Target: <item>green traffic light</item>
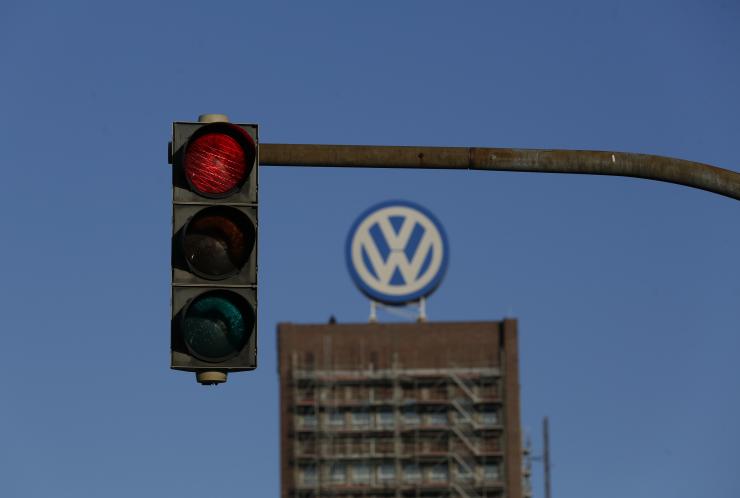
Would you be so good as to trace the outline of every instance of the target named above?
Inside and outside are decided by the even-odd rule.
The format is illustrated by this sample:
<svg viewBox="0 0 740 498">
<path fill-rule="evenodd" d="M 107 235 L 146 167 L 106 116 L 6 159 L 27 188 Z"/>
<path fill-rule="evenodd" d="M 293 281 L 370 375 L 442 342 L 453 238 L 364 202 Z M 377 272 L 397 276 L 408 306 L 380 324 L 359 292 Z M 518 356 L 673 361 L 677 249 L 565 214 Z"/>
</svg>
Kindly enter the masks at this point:
<svg viewBox="0 0 740 498">
<path fill-rule="evenodd" d="M 248 342 L 253 326 L 252 314 L 249 306 L 245 303 L 240 303 L 229 293 L 223 292 L 205 293 L 198 297 L 190 304 L 185 312 L 182 327 L 183 337 L 188 348 L 193 355 L 205 361 L 214 362 L 224 361 L 238 354 Z"/>
</svg>

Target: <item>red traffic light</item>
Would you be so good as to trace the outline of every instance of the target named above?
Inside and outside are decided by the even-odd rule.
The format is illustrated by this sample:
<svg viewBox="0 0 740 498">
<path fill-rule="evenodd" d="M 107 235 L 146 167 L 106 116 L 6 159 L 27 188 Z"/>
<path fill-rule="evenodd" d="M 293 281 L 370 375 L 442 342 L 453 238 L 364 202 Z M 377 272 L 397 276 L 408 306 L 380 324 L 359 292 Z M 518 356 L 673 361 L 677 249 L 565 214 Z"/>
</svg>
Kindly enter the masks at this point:
<svg viewBox="0 0 740 498">
<path fill-rule="evenodd" d="M 183 164 L 186 179 L 189 185 L 198 193 L 207 197 L 224 197 L 238 190 L 245 181 L 254 165 L 256 154 L 256 146 L 251 137 L 242 129 L 229 123 L 214 123 L 203 127 L 193 134 L 185 147 Z"/>
</svg>

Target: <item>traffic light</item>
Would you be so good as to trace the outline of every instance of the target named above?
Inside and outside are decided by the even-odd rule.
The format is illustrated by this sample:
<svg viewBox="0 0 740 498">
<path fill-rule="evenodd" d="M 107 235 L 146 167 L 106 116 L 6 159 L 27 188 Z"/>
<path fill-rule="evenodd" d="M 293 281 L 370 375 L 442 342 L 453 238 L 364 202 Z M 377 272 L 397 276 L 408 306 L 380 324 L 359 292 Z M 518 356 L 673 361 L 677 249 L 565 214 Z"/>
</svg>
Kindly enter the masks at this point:
<svg viewBox="0 0 740 498">
<path fill-rule="evenodd" d="M 257 332 L 258 130 L 256 125 L 229 123 L 224 115 L 203 115 L 197 123 L 175 121 L 170 149 L 173 192 L 171 318 L 171 369 L 196 372 L 197 381 L 203 384 L 217 384 L 226 381 L 228 372 L 251 370 L 257 367 Z"/>
</svg>

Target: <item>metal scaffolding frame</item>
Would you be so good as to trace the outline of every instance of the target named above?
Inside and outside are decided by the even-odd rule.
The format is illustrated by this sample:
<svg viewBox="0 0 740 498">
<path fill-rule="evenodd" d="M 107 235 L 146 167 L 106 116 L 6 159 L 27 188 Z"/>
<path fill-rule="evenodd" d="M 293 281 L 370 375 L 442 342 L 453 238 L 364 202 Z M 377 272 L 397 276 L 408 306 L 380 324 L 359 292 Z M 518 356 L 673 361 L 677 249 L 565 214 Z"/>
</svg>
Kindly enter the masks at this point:
<svg viewBox="0 0 740 498">
<path fill-rule="evenodd" d="M 335 369 L 323 362 L 321 369 L 302 362 L 294 353 L 289 386 L 292 392 L 292 428 L 294 488 L 290 494 L 293 498 L 345 497 L 362 498 L 389 497 L 402 498 L 491 498 L 504 496 L 503 384 L 500 369 L 493 367 L 462 368 L 458 367 L 429 369 L 405 368 L 395 358 L 390 369 L 377 369 L 373 363 L 353 370 Z M 341 464 L 343 479 L 333 481 L 331 471 Z M 313 478 L 305 480 L 300 469 L 313 468 Z M 381 478 L 381 469 L 394 468 L 393 477 Z M 419 479 L 409 473 L 413 468 L 419 471 Z M 307 413 L 312 413 L 312 423 L 305 423 Z M 494 475 L 485 473 L 488 468 L 498 470 Z"/>
</svg>

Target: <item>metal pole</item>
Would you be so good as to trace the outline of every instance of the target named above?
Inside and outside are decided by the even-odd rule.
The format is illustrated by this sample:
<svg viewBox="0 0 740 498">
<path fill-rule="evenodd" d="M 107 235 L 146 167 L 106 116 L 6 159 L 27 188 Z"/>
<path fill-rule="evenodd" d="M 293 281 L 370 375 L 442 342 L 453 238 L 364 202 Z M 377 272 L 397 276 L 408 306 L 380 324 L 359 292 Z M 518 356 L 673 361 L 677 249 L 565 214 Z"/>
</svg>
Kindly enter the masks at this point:
<svg viewBox="0 0 740 498">
<path fill-rule="evenodd" d="M 543 431 L 544 449 L 543 453 L 544 467 L 545 493 L 545 498 L 551 498 L 550 464 L 549 443 L 549 428 L 548 417 L 544 417 L 543 424 Z"/>
<path fill-rule="evenodd" d="M 260 145 L 260 164 L 274 166 L 296 166 L 390 168 L 454 169 L 610 175 L 641 178 L 684 185 L 740 200 L 740 173 L 696 162 L 654 155 L 601 151 L 489 148 L 381 146 L 290 144 L 264 144 Z"/>
<path fill-rule="evenodd" d="M 419 322 L 423 322 L 427 321 L 426 306 L 426 301 L 425 297 L 421 297 L 419 301 L 419 315 L 418 320 Z"/>
</svg>

